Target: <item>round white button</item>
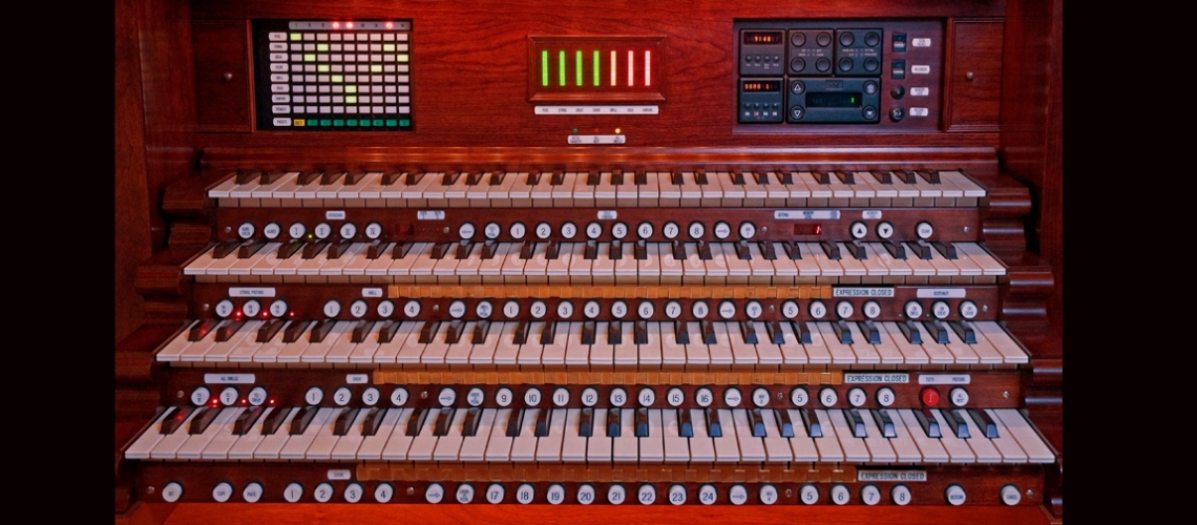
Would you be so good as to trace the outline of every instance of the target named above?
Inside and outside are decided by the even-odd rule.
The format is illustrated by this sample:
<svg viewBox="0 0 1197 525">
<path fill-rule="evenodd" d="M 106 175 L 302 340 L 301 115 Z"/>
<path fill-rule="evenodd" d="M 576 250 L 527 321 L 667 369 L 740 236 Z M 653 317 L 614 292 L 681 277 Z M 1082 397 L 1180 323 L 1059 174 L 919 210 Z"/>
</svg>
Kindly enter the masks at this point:
<svg viewBox="0 0 1197 525">
<path fill-rule="evenodd" d="M 475 234 L 475 226 L 471 223 L 467 222 L 458 227 L 458 234 L 461 239 L 467 240 L 472 238 Z"/>
<path fill-rule="evenodd" d="M 948 486 L 945 492 L 946 499 L 948 503 L 954 506 L 959 506 L 964 504 L 966 500 L 966 493 L 962 486 L 957 484 L 953 484 Z"/>
<path fill-rule="evenodd" d="M 816 486 L 807 484 L 801 487 L 799 495 L 801 502 L 807 505 L 811 505 L 817 503 L 819 499 L 819 493 Z"/>
<path fill-rule="evenodd" d="M 761 316 L 763 312 L 763 308 L 760 302 L 753 300 L 746 303 L 745 308 L 745 314 L 751 319 L 757 319 Z"/>
<path fill-rule="evenodd" d="M 336 405 L 341 406 L 345 406 L 352 400 L 353 396 L 352 391 L 346 387 L 340 387 L 333 393 L 333 399 Z"/>
<path fill-rule="evenodd" d="M 493 483 L 487 487 L 486 497 L 487 503 L 498 504 L 503 501 L 505 494 L 505 489 L 503 485 L 499 483 Z"/>
<path fill-rule="evenodd" d="M 949 395 L 950 400 L 953 405 L 959 407 L 965 406 L 969 402 L 970 396 L 967 390 L 962 387 L 955 387 L 950 390 Z"/>
<path fill-rule="evenodd" d="M 637 315 L 642 319 L 646 320 L 651 318 L 655 312 L 654 306 L 652 302 L 647 300 L 645 301 L 641 301 L 637 307 Z"/>
<path fill-rule="evenodd" d="M 563 319 L 568 319 L 573 316 L 574 308 L 571 301 L 562 301 L 558 303 L 556 310 L 558 318 Z"/>
<path fill-rule="evenodd" d="M 875 486 L 870 484 L 864 486 L 861 491 L 861 500 L 867 505 L 877 505 L 880 501 L 881 497 L 880 490 Z"/>
<path fill-rule="evenodd" d="M 526 234 L 526 228 L 524 224 L 518 222 L 513 224 L 509 228 L 509 234 L 513 239 L 518 240 L 523 239 Z"/>
<path fill-rule="evenodd" d="M 576 236 L 578 232 L 578 228 L 574 223 L 570 222 L 566 222 L 561 226 L 560 231 L 560 235 L 565 239 L 572 239 Z"/>
<path fill-rule="evenodd" d="M 410 318 L 416 317 L 420 314 L 421 310 L 421 306 L 419 301 L 415 300 L 410 300 L 405 303 L 403 310 L 404 315 Z"/>
<path fill-rule="evenodd" d="M 782 306 L 782 315 L 788 319 L 793 319 L 799 314 L 800 310 L 799 305 L 794 301 L 785 301 Z"/>
<path fill-rule="evenodd" d="M 501 233 L 501 227 L 496 223 L 492 222 L 487 224 L 484 228 L 484 236 L 488 239 L 494 240 L 498 238 Z"/>
<path fill-rule="evenodd" d="M 563 407 L 569 402 L 570 396 L 569 390 L 564 387 L 559 387 L 554 390 L 552 397 L 553 404 L 558 407 Z"/>
<path fill-rule="evenodd" d="M 868 232 L 868 228 L 866 224 L 862 222 L 858 221 L 852 223 L 850 227 L 850 231 L 851 235 L 854 239 L 862 239 L 866 236 Z"/>
<path fill-rule="evenodd" d="M 734 387 L 729 387 L 724 392 L 724 401 L 727 406 L 732 407 L 738 407 L 742 401 L 742 395 L 738 388 Z"/>
<path fill-rule="evenodd" d="M 756 230 L 755 224 L 751 222 L 741 222 L 739 229 L 739 233 L 741 238 L 746 240 L 751 239 L 755 236 Z"/>
<path fill-rule="evenodd" d="M 253 224 L 249 222 L 244 222 L 239 226 L 237 230 L 238 236 L 242 239 L 248 239 L 252 237 L 255 231 L 255 228 Z"/>
<path fill-rule="evenodd" d="M 884 407 L 892 406 L 896 398 L 894 391 L 889 387 L 880 387 L 876 393 L 876 399 L 878 404 Z"/>
<path fill-rule="evenodd" d="M 904 313 L 908 319 L 916 320 L 922 317 L 923 313 L 923 308 L 921 304 L 915 301 L 908 301 L 904 306 Z"/>
<path fill-rule="evenodd" d="M 458 486 L 455 494 L 455 498 L 458 503 L 465 504 L 471 503 L 475 495 L 475 491 L 471 484 L 462 484 Z"/>
<path fill-rule="evenodd" d="M 355 482 L 351 482 L 346 487 L 343 494 L 345 500 L 350 503 L 356 503 L 360 501 L 364 491 L 361 485 Z"/>
<path fill-rule="evenodd" d="M 848 402 L 854 407 L 860 407 L 864 405 L 867 400 L 867 395 L 863 389 L 855 386 L 848 391 Z"/>
<path fill-rule="evenodd" d="M 1009 484 L 1002 487 L 1000 491 L 1000 496 L 1003 503 L 1009 506 L 1019 505 L 1021 498 L 1021 492 L 1014 484 Z"/>
<path fill-rule="evenodd" d="M 704 505 L 710 505 L 716 503 L 718 495 L 717 491 L 713 485 L 705 484 L 700 487 L 698 495 L 699 501 Z"/>
<path fill-rule="evenodd" d="M 317 238 L 322 239 L 327 239 L 332 232 L 332 229 L 330 225 L 326 223 L 319 223 L 314 229 L 314 233 Z"/>
<path fill-rule="evenodd" d="M 236 388 L 232 387 L 225 387 L 221 392 L 219 396 L 220 402 L 225 406 L 230 406 L 234 404 L 238 401 L 239 394 Z"/>
<path fill-rule="evenodd" d="M 611 304 L 610 311 L 611 316 L 617 319 L 622 319 L 628 314 L 628 308 L 627 303 L 621 300 L 617 300 Z"/>
<path fill-rule="evenodd" d="M 534 387 L 530 387 L 525 392 L 523 400 L 526 406 L 533 407 L 538 406 L 542 398 L 540 390 Z"/>
<path fill-rule="evenodd" d="M 298 502 L 302 498 L 304 490 L 302 485 L 297 482 L 290 482 L 285 488 L 283 493 L 285 501 L 292 503 Z"/>
<path fill-rule="evenodd" d="M 966 319 L 972 319 L 976 317 L 978 313 L 978 306 L 972 301 L 965 300 L 959 306 L 960 315 Z"/>
<path fill-rule="evenodd" d="M 678 484 L 673 484 L 668 491 L 668 499 L 670 504 L 677 505 L 681 505 L 685 503 L 687 499 L 687 493 L 685 487 Z"/>
<path fill-rule="evenodd" d="M 688 233 L 692 239 L 699 239 L 703 237 L 705 233 L 705 228 L 703 224 L 699 222 L 692 222 L 688 227 Z"/>
<path fill-rule="evenodd" d="M 364 300 L 360 300 L 360 299 L 353 302 L 350 307 L 350 314 L 355 318 L 360 318 L 364 316 L 369 310 L 368 304 Z"/>
<path fill-rule="evenodd" d="M 448 310 L 451 317 L 455 319 L 459 319 L 465 315 L 467 308 L 464 302 L 460 300 L 456 300 L 451 303 Z"/>
<path fill-rule="evenodd" d="M 491 302 L 483 300 L 478 303 L 475 308 L 475 314 L 480 318 L 485 319 L 489 319 L 493 312 L 493 307 Z"/>
<path fill-rule="evenodd" d="M 638 490 L 638 500 L 641 505 L 650 505 L 655 502 L 656 494 L 655 486 L 645 484 L 647 485 L 641 485 Z"/>
<path fill-rule="evenodd" d="M 721 240 L 727 239 L 730 235 L 731 232 L 730 225 L 726 222 L 721 221 L 716 223 L 713 230 L 715 237 Z"/>
<path fill-rule="evenodd" d="M 259 386 L 252 389 L 246 397 L 251 406 L 259 406 L 266 402 L 268 398 L 267 392 L 265 388 Z"/>
<path fill-rule="evenodd" d="M 766 505 L 772 505 L 776 503 L 778 499 L 778 492 L 775 486 L 771 484 L 765 484 L 760 487 L 758 496 L 761 502 Z"/>
<path fill-rule="evenodd" d="M 921 239 L 929 239 L 933 234 L 933 228 L 930 223 L 923 221 L 925 222 L 919 222 L 916 227 L 916 232 L 917 236 Z"/>
<path fill-rule="evenodd" d="M 546 239 L 550 237 L 552 232 L 552 226 L 546 222 L 542 222 L 537 224 L 535 228 L 535 232 L 536 236 L 540 239 Z"/>
<path fill-rule="evenodd" d="M 317 485 L 313 493 L 314 499 L 318 502 L 324 503 L 329 501 L 333 498 L 334 490 L 333 486 L 330 483 L 324 482 Z"/>
<path fill-rule="evenodd" d="M 306 227 L 301 223 L 297 222 L 290 225 L 288 230 L 288 234 L 294 239 L 298 239 L 304 236 L 306 232 Z"/>
<path fill-rule="evenodd" d="M 621 407 L 627 402 L 627 391 L 620 387 L 613 388 L 609 395 L 609 402 L 612 406 Z"/>
<path fill-rule="evenodd" d="M 682 312 L 682 307 L 678 301 L 669 301 L 665 307 L 665 313 L 667 317 L 671 319 L 675 319 L 679 318 Z"/>
<path fill-rule="evenodd" d="M 577 502 L 584 505 L 588 505 L 595 502 L 596 492 L 592 484 L 583 484 L 578 487 L 577 494 Z"/>
<path fill-rule="evenodd" d="M 424 496 L 425 496 L 425 502 L 434 504 L 439 503 L 442 501 L 444 494 L 444 488 L 438 483 L 432 483 L 426 488 Z"/>
<path fill-rule="evenodd" d="M 232 301 L 226 299 L 218 302 L 215 308 L 215 312 L 219 317 L 223 318 L 227 317 L 233 313 L 234 307 Z"/>
<path fill-rule="evenodd" d="M 269 308 L 269 311 L 272 316 L 277 318 L 282 317 L 288 313 L 288 304 L 283 300 L 279 299 L 272 302 Z"/>
<path fill-rule="evenodd" d="M 328 300 L 324 305 L 322 309 L 323 314 L 328 318 L 334 318 L 340 314 L 341 308 L 340 303 L 334 300 Z"/>
<path fill-rule="evenodd" d="M 654 404 L 655 400 L 655 391 L 650 387 L 644 387 L 639 390 L 637 400 L 641 407 L 648 407 Z"/>
<path fill-rule="evenodd" d="M 371 222 L 366 226 L 365 230 L 365 234 L 368 239 L 373 240 L 377 240 L 381 235 L 383 231 L 382 227 L 379 223 L 375 222 Z"/>
<path fill-rule="evenodd" d="M 640 239 L 649 239 L 654 234 L 654 229 L 651 223 L 647 222 L 641 222 L 637 227 L 637 234 Z"/>
<path fill-rule="evenodd" d="M 864 304 L 863 311 L 864 315 L 869 319 L 875 319 L 879 316 L 881 312 L 881 308 L 878 302 L 874 301 L 869 301 Z"/>
<path fill-rule="evenodd" d="M 692 305 L 692 314 L 694 318 L 699 319 L 705 319 L 709 312 L 709 308 L 708 304 L 704 301 L 695 301 Z"/>
<path fill-rule="evenodd" d="M 403 387 L 397 387 L 390 393 L 390 401 L 395 407 L 404 406 L 408 398 L 408 391 Z"/>
<path fill-rule="evenodd" d="M 932 306 L 932 312 L 934 316 L 938 319 L 943 319 L 947 318 L 950 314 L 950 307 L 946 302 L 942 301 L 936 301 Z"/>
<path fill-rule="evenodd" d="M 584 406 L 588 407 L 592 407 L 597 404 L 599 395 L 596 389 L 592 387 L 586 387 L 581 394 L 581 401 Z"/>
<path fill-rule="evenodd" d="M 854 312 L 854 308 L 851 302 L 847 301 L 840 301 L 836 307 L 836 312 L 838 317 L 844 319 L 848 318 L 852 316 Z"/>
<path fill-rule="evenodd" d="M 450 387 L 445 387 L 440 390 L 437 399 L 439 404 L 443 407 L 450 407 L 456 402 L 456 393 L 454 389 Z"/>
<path fill-rule="evenodd" d="M 261 312 L 261 307 L 260 303 L 256 300 L 250 300 L 242 305 L 242 312 L 245 316 L 250 318 L 255 317 Z"/>
<path fill-rule="evenodd" d="M 468 392 L 466 398 L 469 405 L 473 407 L 479 407 L 484 401 L 485 397 L 485 393 L 480 387 L 473 387 Z"/>
<path fill-rule="evenodd" d="M 607 499 L 608 503 L 617 505 L 623 503 L 626 497 L 626 491 L 622 485 L 614 484 L 609 487 L 607 493 Z"/>
<path fill-rule="evenodd" d="M 495 394 L 495 402 L 501 407 L 505 407 L 510 406 L 514 399 L 513 391 L 509 388 L 505 387 L 501 387 Z"/>
<path fill-rule="evenodd" d="M 231 484 L 227 482 L 220 482 L 212 489 L 212 497 L 214 501 L 223 503 L 229 500 L 233 492 L 233 488 Z"/>
<path fill-rule="evenodd" d="M 376 308 L 376 311 L 379 317 L 384 318 L 388 318 L 394 313 L 395 309 L 394 303 L 390 300 L 384 300 L 380 301 Z"/>
<path fill-rule="evenodd" d="M 520 306 L 518 302 L 513 300 L 510 300 L 504 303 L 502 311 L 505 316 L 510 319 L 518 316 L 520 311 Z"/>
<path fill-rule="evenodd" d="M 756 387 L 752 394 L 752 402 L 757 407 L 763 408 L 768 405 L 771 397 L 770 393 L 765 387 Z"/>
<path fill-rule="evenodd" d="M 394 490 L 392 485 L 388 483 L 381 483 L 374 489 L 374 498 L 376 502 L 382 503 L 386 503 L 390 501 L 394 494 Z"/>
<path fill-rule="evenodd" d="M 263 229 L 263 234 L 267 239 L 272 240 L 276 239 L 281 233 L 281 227 L 278 223 L 272 222 L 266 225 Z"/>
<path fill-rule="evenodd" d="M 827 309 L 825 304 L 821 301 L 816 300 L 811 302 L 808 309 L 811 317 L 815 319 L 821 319 L 825 317 L 827 313 Z"/>
<path fill-rule="evenodd" d="M 207 387 L 201 386 L 193 390 L 190 396 L 190 400 L 194 406 L 201 406 L 209 402 L 211 398 L 211 392 Z"/>
<path fill-rule="evenodd" d="M 583 314 L 588 318 L 593 319 L 597 317 L 601 312 L 601 305 L 597 301 L 591 300 L 586 303 L 583 307 Z"/>
<path fill-rule="evenodd" d="M 550 504 L 559 505 L 565 501 L 565 490 L 563 486 L 559 484 L 551 484 L 546 493 L 546 498 Z"/>
<path fill-rule="evenodd" d="M 705 408 L 710 406 L 714 401 L 713 393 L 708 387 L 700 387 L 695 393 L 695 402 L 701 407 Z"/>
<path fill-rule="evenodd" d="M 820 390 L 819 398 L 821 403 L 824 407 L 832 407 L 838 402 L 838 395 L 834 389 L 830 387 L 826 387 Z"/>
<path fill-rule="evenodd" d="M 529 312 L 532 317 L 536 319 L 540 319 L 544 317 L 547 312 L 547 304 L 543 301 L 534 301 L 530 307 Z"/>
<path fill-rule="evenodd" d="M 724 319 L 730 319 L 736 315 L 736 309 L 735 304 L 731 301 L 722 301 L 719 306 L 718 311 L 720 316 Z"/>
<path fill-rule="evenodd" d="M 809 396 L 807 390 L 802 387 L 796 387 L 791 391 L 790 398 L 792 404 L 798 407 L 804 407 L 809 401 Z"/>
<path fill-rule="evenodd" d="M 323 391 L 318 387 L 311 387 L 305 392 L 304 399 L 308 405 L 319 405 L 323 400 Z"/>
<path fill-rule="evenodd" d="M 342 238 L 346 240 L 350 240 L 354 238 L 357 233 L 356 226 L 352 223 L 345 223 L 339 228 L 339 233 Z"/>
<path fill-rule="evenodd" d="M 891 489 L 891 499 L 894 504 L 902 506 L 907 505 L 911 502 L 912 498 L 911 491 L 906 485 L 898 484 Z"/>
<path fill-rule="evenodd" d="M 622 240 L 626 237 L 628 232 L 628 228 L 626 224 L 621 222 L 618 222 L 612 226 L 611 233 L 612 237 L 616 239 Z"/>
<path fill-rule="evenodd" d="M 264 490 L 262 485 L 257 482 L 251 482 L 243 488 L 242 498 L 245 502 L 254 503 L 258 502 L 263 494 Z"/>
<path fill-rule="evenodd" d="M 841 484 L 835 484 L 830 491 L 830 496 L 833 503 L 837 505 L 843 505 L 849 502 L 850 498 L 850 493 L 847 487 Z"/>
<path fill-rule="evenodd" d="M 600 223 L 592 222 L 587 225 L 586 230 L 587 237 L 590 239 L 595 239 L 599 238 L 602 234 L 602 227 Z"/>
<path fill-rule="evenodd" d="M 729 491 L 729 501 L 735 505 L 742 505 L 747 502 L 748 497 L 747 490 L 742 484 L 734 484 Z"/>
<path fill-rule="evenodd" d="M 375 406 L 378 402 L 380 398 L 380 393 L 377 387 L 369 387 L 364 389 L 361 396 L 362 403 L 367 406 Z"/>
<path fill-rule="evenodd" d="M 161 496 L 163 500 L 169 503 L 173 503 L 179 500 L 183 491 L 182 485 L 177 482 L 168 482 L 163 488 L 161 492 Z"/>
<path fill-rule="evenodd" d="M 666 222 L 662 229 L 662 233 L 666 238 L 671 240 L 676 239 L 680 232 L 680 229 L 677 223 L 673 222 Z"/>
<path fill-rule="evenodd" d="M 893 224 L 887 221 L 883 221 L 877 225 L 876 230 L 878 236 L 883 239 L 890 239 L 894 233 L 894 229 Z"/>
</svg>

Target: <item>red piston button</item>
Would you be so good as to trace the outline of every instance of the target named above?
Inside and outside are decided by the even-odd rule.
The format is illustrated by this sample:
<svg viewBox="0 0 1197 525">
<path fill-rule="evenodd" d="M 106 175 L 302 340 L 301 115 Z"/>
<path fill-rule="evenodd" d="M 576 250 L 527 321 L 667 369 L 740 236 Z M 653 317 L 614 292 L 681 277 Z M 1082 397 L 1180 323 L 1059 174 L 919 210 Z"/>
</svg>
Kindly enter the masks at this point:
<svg viewBox="0 0 1197 525">
<path fill-rule="evenodd" d="M 936 406 L 939 402 L 940 396 L 937 390 L 931 387 L 927 387 L 922 390 L 921 395 L 921 400 L 925 406 Z"/>
</svg>

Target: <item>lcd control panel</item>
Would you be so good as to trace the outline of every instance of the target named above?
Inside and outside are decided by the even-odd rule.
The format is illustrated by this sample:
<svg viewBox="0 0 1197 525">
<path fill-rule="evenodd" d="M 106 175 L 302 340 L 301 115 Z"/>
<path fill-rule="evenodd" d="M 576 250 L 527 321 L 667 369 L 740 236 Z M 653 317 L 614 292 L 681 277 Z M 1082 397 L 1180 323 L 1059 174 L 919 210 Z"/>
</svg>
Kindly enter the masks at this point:
<svg viewBox="0 0 1197 525">
<path fill-rule="evenodd" d="M 936 130 L 939 126 L 942 101 L 943 25 L 941 21 L 849 20 L 795 21 L 739 21 L 735 23 L 737 122 L 754 128 L 821 131 L 863 128 Z"/>
<path fill-rule="evenodd" d="M 258 130 L 319 131 L 400 131 L 413 129 L 411 85 L 412 25 L 409 20 L 258 20 L 253 22 L 256 117 Z"/>
</svg>

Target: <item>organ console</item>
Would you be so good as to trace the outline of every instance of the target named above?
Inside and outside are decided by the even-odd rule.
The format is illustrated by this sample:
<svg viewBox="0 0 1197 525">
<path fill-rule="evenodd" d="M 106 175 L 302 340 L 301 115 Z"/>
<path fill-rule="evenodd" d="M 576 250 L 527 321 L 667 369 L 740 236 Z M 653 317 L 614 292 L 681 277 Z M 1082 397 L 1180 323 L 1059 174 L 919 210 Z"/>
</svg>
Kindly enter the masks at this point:
<svg viewBox="0 0 1197 525">
<path fill-rule="evenodd" d="M 142 95 L 117 101 L 146 123 L 129 149 L 146 162 L 118 168 L 118 197 L 139 211 L 126 227 L 143 233 L 118 251 L 118 393 L 117 507 L 124 517 L 166 504 L 225 503 L 218 510 L 251 517 L 264 504 L 355 504 L 387 517 L 401 503 L 428 513 L 454 504 L 526 513 L 543 504 L 582 514 L 600 506 L 681 508 L 660 520 L 687 520 L 695 507 L 720 506 L 725 519 L 893 520 L 897 523 L 1056 522 L 1062 519 L 1059 257 L 1058 117 L 1059 2 L 781 2 L 616 4 L 512 2 L 183 2 L 118 0 L 118 49 L 126 45 L 117 80 Z"/>
</svg>

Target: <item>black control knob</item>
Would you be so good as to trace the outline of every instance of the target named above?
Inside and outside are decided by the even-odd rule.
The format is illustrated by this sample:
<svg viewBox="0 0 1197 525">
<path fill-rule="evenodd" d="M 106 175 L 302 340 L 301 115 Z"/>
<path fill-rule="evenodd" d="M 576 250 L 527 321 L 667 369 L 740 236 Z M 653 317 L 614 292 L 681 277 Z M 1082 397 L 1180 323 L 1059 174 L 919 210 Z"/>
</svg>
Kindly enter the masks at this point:
<svg viewBox="0 0 1197 525">
<path fill-rule="evenodd" d="M 799 73 L 806 69 L 806 61 L 802 58 L 793 58 L 790 63 L 790 68 L 793 73 Z"/>
<path fill-rule="evenodd" d="M 865 44 L 870 47 L 876 47 L 880 42 L 881 37 L 878 33 L 874 32 L 868 32 L 865 36 Z"/>
<path fill-rule="evenodd" d="M 816 36 L 816 41 L 819 47 L 825 47 L 831 44 L 832 38 L 831 34 L 827 32 L 821 32 Z"/>
<path fill-rule="evenodd" d="M 846 72 L 850 71 L 853 67 L 854 63 L 853 59 L 845 57 L 840 59 L 838 64 L 841 71 Z"/>
<path fill-rule="evenodd" d="M 865 71 L 870 72 L 874 72 L 878 71 L 880 64 L 878 60 L 874 58 L 867 58 L 864 62 L 864 67 Z"/>
<path fill-rule="evenodd" d="M 794 106 L 790 108 L 790 119 L 795 121 L 804 119 L 805 114 L 805 108 L 801 106 Z"/>
<path fill-rule="evenodd" d="M 820 57 L 822 58 L 817 59 L 815 66 L 818 72 L 828 72 L 831 67 L 831 60 L 825 57 Z"/>
<path fill-rule="evenodd" d="M 855 42 L 855 38 L 854 33 L 850 32 L 841 32 L 839 35 L 839 41 L 842 47 L 849 47 Z"/>
<path fill-rule="evenodd" d="M 792 46 L 797 47 L 803 47 L 806 43 L 806 32 L 793 32 L 791 35 L 791 42 Z"/>
<path fill-rule="evenodd" d="M 901 99 L 905 94 L 905 90 L 903 86 L 898 85 L 891 88 L 891 94 L 892 98 L 897 99 Z"/>
<path fill-rule="evenodd" d="M 794 81 L 791 86 L 791 92 L 796 95 L 802 95 L 805 91 L 805 86 L 804 82 L 800 81 Z"/>
<path fill-rule="evenodd" d="M 862 115 L 864 119 L 868 121 L 872 121 L 877 120 L 878 116 L 878 112 L 876 108 L 872 106 L 867 106 L 862 109 Z"/>
<path fill-rule="evenodd" d="M 901 121 L 905 116 L 905 110 L 901 107 L 893 107 L 890 112 L 890 119 L 895 122 Z"/>
</svg>

